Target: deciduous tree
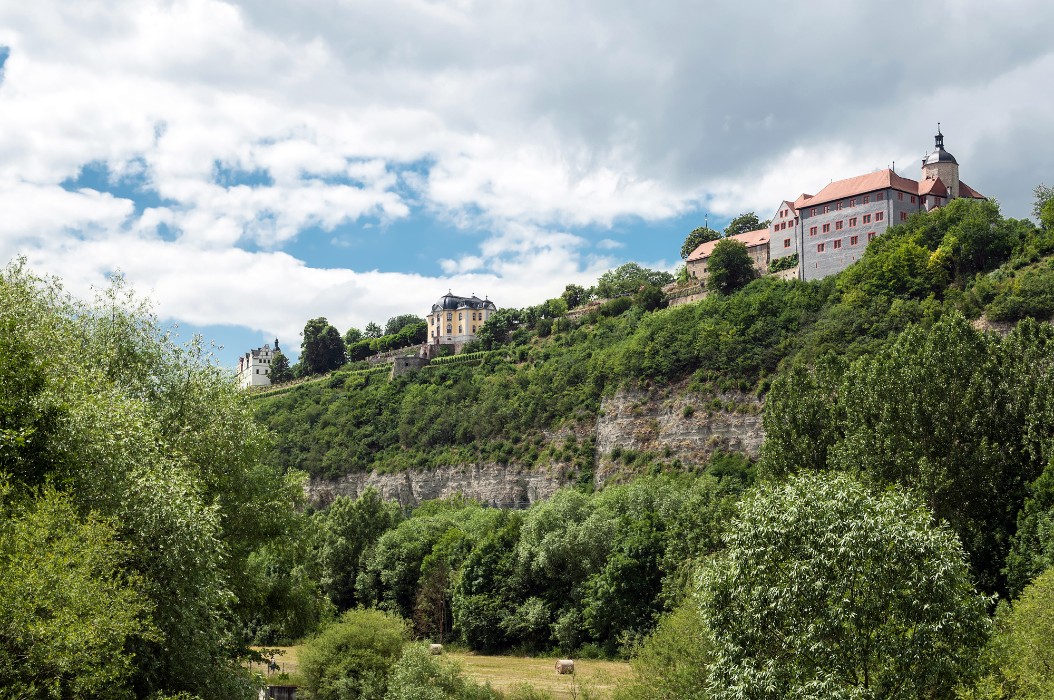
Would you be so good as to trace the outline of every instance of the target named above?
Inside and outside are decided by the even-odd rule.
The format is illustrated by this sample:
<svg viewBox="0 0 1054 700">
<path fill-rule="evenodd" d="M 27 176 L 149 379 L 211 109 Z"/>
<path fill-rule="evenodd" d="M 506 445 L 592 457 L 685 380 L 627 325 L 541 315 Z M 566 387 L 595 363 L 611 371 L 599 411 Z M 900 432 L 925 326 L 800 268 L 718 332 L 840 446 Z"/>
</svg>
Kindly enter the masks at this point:
<svg viewBox="0 0 1054 700">
<path fill-rule="evenodd" d="M 686 259 L 698 246 L 711 241 L 719 240 L 722 237 L 720 233 L 708 227 L 698 227 L 690 232 L 683 243 L 680 252 L 681 258 Z"/>
<path fill-rule="evenodd" d="M 717 243 L 707 262 L 707 288 L 725 294 L 729 294 L 740 289 L 757 277 L 757 272 L 746 246 L 738 240 L 724 239 Z"/>
</svg>

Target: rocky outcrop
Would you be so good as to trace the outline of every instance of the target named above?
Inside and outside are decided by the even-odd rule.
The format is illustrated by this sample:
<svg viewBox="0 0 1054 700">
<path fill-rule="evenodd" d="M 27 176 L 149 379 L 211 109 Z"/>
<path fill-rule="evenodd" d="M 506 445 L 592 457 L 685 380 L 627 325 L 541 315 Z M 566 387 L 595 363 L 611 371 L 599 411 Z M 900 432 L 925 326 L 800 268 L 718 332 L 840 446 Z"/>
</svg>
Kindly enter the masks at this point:
<svg viewBox="0 0 1054 700">
<path fill-rule="evenodd" d="M 679 460 L 684 466 L 704 464 L 715 451 L 738 452 L 756 459 L 764 438 L 761 422 L 762 402 L 755 396 L 739 392 L 701 393 L 682 390 L 661 390 L 633 389 L 622 390 L 604 400 L 593 431 L 581 426 L 573 432 L 563 430 L 543 435 L 546 443 L 558 443 L 572 435 L 578 440 L 585 440 L 592 431 L 596 439 L 594 478 L 598 486 L 621 473 L 616 455 L 630 450 L 658 454 L 665 461 Z M 325 506 L 338 496 L 358 497 L 366 488 L 373 487 L 384 497 L 411 506 L 426 500 L 462 495 L 492 505 L 510 508 L 523 508 L 539 500 L 547 499 L 578 476 L 568 464 L 556 463 L 532 467 L 519 464 L 489 463 L 454 465 L 395 473 L 352 473 L 335 480 L 312 479 L 306 487 L 308 501 L 318 506 Z"/>
<path fill-rule="evenodd" d="M 335 480 L 312 479 L 306 486 L 308 501 L 319 506 L 325 506 L 338 496 L 356 497 L 369 487 L 375 488 L 384 498 L 396 500 L 405 505 L 415 505 L 426 500 L 449 497 L 460 494 L 490 505 L 508 508 L 524 508 L 536 501 L 549 498 L 555 491 L 568 483 L 566 468 L 558 464 L 545 468 L 530 468 L 513 464 L 484 463 L 477 465 L 456 465 L 427 470 L 392 473 L 366 473 L 350 474 Z"/>
<path fill-rule="evenodd" d="M 620 391 L 602 403 L 597 425 L 597 469 L 594 477 L 600 484 L 619 470 L 611 455 L 628 450 L 656 452 L 669 459 L 678 459 L 684 464 L 703 464 L 717 451 L 738 452 L 757 459 L 764 436 L 761 420 L 762 402 L 754 395 L 738 392 L 702 393 L 685 392 L 681 393 L 652 391 L 637 389 Z"/>
</svg>

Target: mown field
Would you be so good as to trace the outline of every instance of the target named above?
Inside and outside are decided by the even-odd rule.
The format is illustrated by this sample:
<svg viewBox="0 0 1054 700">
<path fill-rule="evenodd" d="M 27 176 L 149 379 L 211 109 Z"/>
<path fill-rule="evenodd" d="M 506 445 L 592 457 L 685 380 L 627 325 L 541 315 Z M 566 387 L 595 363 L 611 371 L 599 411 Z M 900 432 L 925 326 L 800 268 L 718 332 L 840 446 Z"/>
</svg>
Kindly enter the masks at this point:
<svg viewBox="0 0 1054 700">
<path fill-rule="evenodd" d="M 491 656 L 458 652 L 444 653 L 444 658 L 459 663 L 468 676 L 481 683 L 488 683 L 495 688 L 503 691 L 525 684 L 550 694 L 557 700 L 569 699 L 575 697 L 582 697 L 584 689 L 592 697 L 602 700 L 610 698 L 619 681 L 630 676 L 632 672 L 629 663 L 623 662 L 592 660 L 576 660 L 576 673 L 574 677 L 557 675 L 554 668 L 555 658 L 541 657 Z M 286 647 L 276 647 L 280 652 L 274 659 L 280 670 L 270 677 L 273 683 L 296 683 L 299 646 Z M 278 673 L 288 675 L 290 680 L 278 680 Z M 254 669 L 263 673 L 266 669 L 257 664 Z M 572 689 L 572 681 L 577 688 Z"/>
</svg>

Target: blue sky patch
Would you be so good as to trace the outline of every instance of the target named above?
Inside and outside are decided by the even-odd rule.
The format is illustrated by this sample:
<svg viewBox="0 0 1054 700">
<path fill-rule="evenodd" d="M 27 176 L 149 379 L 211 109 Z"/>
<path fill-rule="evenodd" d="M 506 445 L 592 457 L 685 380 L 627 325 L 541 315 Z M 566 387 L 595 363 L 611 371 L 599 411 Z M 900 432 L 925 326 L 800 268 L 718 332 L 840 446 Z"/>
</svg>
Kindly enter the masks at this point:
<svg viewBox="0 0 1054 700">
<path fill-rule="evenodd" d="M 5 46 L 0 45 L 0 83 L 4 82 L 3 81 L 4 75 L 4 66 L 10 54 L 10 48 Z"/>
<path fill-rule="evenodd" d="M 83 165 L 76 178 L 68 178 L 59 184 L 67 191 L 74 192 L 84 189 L 89 189 L 104 193 L 108 193 L 117 198 L 131 200 L 134 204 L 136 216 L 142 214 L 145 209 L 175 206 L 175 201 L 162 199 L 155 190 L 151 189 L 148 178 L 142 174 L 145 170 L 145 163 L 136 174 L 116 177 L 107 163 L 103 161 L 93 161 Z"/>
</svg>

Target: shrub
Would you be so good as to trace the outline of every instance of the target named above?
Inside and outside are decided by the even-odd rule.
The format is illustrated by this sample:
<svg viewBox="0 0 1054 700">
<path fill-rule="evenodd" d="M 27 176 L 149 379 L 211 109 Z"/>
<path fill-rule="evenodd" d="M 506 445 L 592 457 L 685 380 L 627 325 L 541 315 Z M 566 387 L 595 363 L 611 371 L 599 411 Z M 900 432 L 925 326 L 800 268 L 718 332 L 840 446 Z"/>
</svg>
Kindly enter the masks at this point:
<svg viewBox="0 0 1054 700">
<path fill-rule="evenodd" d="M 401 653 L 406 637 L 406 626 L 402 618 L 375 610 L 356 609 L 347 611 L 339 621 L 328 626 L 319 634 L 308 641 L 300 656 L 300 671 L 303 681 L 302 687 L 308 698 L 315 700 L 381 700 L 385 696 L 388 674 Z"/>
</svg>

